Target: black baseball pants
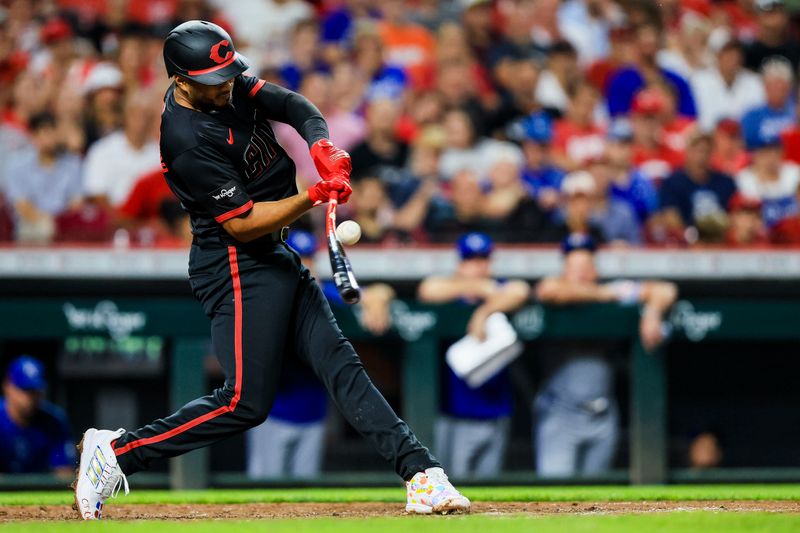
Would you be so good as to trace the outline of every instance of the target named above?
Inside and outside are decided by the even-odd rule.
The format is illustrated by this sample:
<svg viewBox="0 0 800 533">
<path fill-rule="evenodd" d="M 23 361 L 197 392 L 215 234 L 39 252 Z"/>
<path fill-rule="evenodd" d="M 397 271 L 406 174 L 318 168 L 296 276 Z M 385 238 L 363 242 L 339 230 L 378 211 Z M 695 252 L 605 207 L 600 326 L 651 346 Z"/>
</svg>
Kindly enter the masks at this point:
<svg viewBox="0 0 800 533">
<path fill-rule="evenodd" d="M 123 472 L 129 474 L 145 469 L 153 459 L 176 456 L 213 443 L 262 423 L 270 411 L 276 390 L 283 353 L 295 354 L 309 364 L 347 420 L 363 435 L 371 441 L 381 456 L 392 463 L 397 474 L 407 481 L 417 472 L 439 464 L 419 442 L 404 421 L 399 418 L 370 380 L 351 344 L 341 333 L 320 288 L 294 252 L 280 241 L 256 246 L 242 245 L 212 248 L 192 247 L 190 258 L 190 285 L 211 320 L 212 345 L 226 376 L 224 386 L 203 397 L 189 403 L 173 414 L 134 431 L 123 434 L 113 445 Z"/>
</svg>

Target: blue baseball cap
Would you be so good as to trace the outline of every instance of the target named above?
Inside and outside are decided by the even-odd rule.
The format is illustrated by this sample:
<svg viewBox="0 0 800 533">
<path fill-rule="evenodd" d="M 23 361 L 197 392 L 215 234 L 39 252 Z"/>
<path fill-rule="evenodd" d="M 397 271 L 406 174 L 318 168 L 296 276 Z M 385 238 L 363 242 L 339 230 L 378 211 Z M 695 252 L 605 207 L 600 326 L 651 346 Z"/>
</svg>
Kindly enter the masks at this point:
<svg viewBox="0 0 800 533">
<path fill-rule="evenodd" d="M 40 361 L 28 355 L 22 355 L 11 362 L 8 368 L 7 376 L 12 384 L 21 389 L 33 391 L 43 390 L 46 386 L 44 367 Z"/>
<path fill-rule="evenodd" d="M 476 258 L 488 258 L 491 254 L 493 250 L 493 243 L 491 239 L 487 234 L 479 232 L 471 232 L 460 237 L 457 242 L 457 248 L 461 259 L 466 260 Z"/>
<path fill-rule="evenodd" d="M 312 257 L 318 248 L 317 239 L 312 233 L 304 230 L 291 230 L 285 242 L 302 257 L 305 258 Z"/>
<path fill-rule="evenodd" d="M 594 254 L 596 247 L 595 243 L 590 235 L 582 233 L 572 233 L 562 241 L 562 252 L 565 256 L 574 251 L 584 250 Z"/>
<path fill-rule="evenodd" d="M 526 140 L 532 141 L 539 144 L 551 144 L 553 136 L 552 120 L 545 112 L 538 112 L 513 123 L 509 128 L 509 138 L 520 142 Z"/>
</svg>

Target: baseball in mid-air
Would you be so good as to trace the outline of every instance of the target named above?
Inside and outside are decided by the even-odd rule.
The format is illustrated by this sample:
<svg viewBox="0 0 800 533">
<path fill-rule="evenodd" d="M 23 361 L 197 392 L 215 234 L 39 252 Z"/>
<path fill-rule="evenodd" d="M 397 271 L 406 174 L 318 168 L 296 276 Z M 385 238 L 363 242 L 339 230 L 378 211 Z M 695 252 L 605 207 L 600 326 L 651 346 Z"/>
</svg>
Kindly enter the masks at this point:
<svg viewBox="0 0 800 533">
<path fill-rule="evenodd" d="M 357 243 L 361 236 L 361 226 L 356 222 L 351 220 L 347 220 L 338 225 L 336 229 L 336 235 L 343 245 L 353 245 Z"/>
</svg>

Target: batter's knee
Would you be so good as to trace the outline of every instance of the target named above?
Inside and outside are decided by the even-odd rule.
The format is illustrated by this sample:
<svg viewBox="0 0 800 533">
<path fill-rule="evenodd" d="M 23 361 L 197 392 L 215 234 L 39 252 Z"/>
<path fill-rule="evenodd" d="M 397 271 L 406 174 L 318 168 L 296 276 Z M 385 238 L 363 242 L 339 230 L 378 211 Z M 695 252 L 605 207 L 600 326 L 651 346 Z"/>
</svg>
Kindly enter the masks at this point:
<svg viewBox="0 0 800 533">
<path fill-rule="evenodd" d="M 244 422 L 247 426 L 258 426 L 266 420 L 271 409 L 272 403 L 271 398 L 270 400 L 259 398 L 251 399 L 241 399 L 237 404 L 234 410 L 235 415 Z"/>
</svg>

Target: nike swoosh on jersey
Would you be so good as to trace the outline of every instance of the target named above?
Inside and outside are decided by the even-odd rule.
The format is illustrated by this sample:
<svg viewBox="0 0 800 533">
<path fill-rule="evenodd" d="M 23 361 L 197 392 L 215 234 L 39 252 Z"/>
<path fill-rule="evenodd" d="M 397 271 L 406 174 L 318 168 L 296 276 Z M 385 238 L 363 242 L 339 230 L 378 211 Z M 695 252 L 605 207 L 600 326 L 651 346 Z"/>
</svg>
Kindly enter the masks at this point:
<svg viewBox="0 0 800 533">
<path fill-rule="evenodd" d="M 228 144 L 231 145 L 235 142 L 234 141 L 231 128 L 229 128 L 229 135 L 227 139 Z"/>
</svg>

